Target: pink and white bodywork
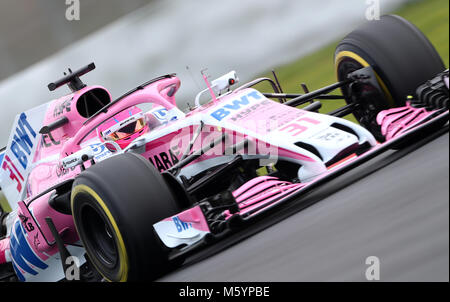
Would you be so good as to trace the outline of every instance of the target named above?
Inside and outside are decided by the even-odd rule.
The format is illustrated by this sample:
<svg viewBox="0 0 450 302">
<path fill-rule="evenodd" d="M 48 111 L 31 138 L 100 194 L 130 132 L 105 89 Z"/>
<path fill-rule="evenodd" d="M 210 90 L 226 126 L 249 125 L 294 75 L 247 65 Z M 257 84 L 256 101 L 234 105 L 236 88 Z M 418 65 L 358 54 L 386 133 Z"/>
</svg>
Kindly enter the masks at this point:
<svg viewBox="0 0 450 302">
<path fill-rule="evenodd" d="M 225 141 L 211 148 L 204 154 L 180 169 L 178 179 L 192 177 L 207 170 L 227 163 L 239 153 L 244 160 L 259 160 L 262 166 L 282 161 L 298 165 L 297 182 L 286 181 L 270 176 L 259 176 L 245 183 L 231 193 L 238 204 L 240 214 L 249 218 L 265 208 L 281 202 L 309 185 L 315 180 L 334 170 L 334 164 L 347 160 L 351 161 L 354 154 L 377 146 L 377 142 L 368 130 L 347 120 L 290 107 L 271 100 L 255 89 L 247 88 L 230 91 L 210 102 L 186 114 L 176 107 L 174 95 L 180 86 L 180 80 L 173 75 L 159 78 L 113 102 L 108 91 L 100 86 L 89 86 L 69 95 L 53 101 L 18 116 L 8 143 L 0 171 L 0 183 L 12 212 L 7 219 L 7 237 L 0 242 L 0 262 L 12 262 L 16 273 L 21 281 L 55 281 L 64 278 L 54 237 L 44 218 L 51 217 L 59 234 L 63 239 L 72 255 L 77 257 L 84 263 L 84 250 L 80 243 L 71 214 L 58 212 L 52 206 L 52 196 L 55 190 L 46 190 L 74 178 L 82 171 L 81 164 L 89 169 L 90 163 L 81 157 L 88 155 L 95 163 L 124 152 L 136 152 L 148 159 L 161 172 L 171 168 L 186 156 L 186 150 L 198 150 L 223 136 Z M 166 247 L 190 246 L 198 242 L 211 231 L 200 207 L 196 205 L 176 215 L 164 219 L 153 226 Z M 152 103 L 152 108 L 145 112 L 149 130 L 139 135 L 125 148 L 100 138 L 96 129 L 102 129 L 104 122 L 129 109 L 145 103 Z M 94 93 L 109 107 L 92 115 L 83 113 L 83 100 L 90 93 Z M 49 132 L 38 130 L 42 127 L 62 120 L 67 119 L 64 125 Z M 244 141 L 246 145 L 238 150 L 230 151 L 230 147 L 238 145 Z M 397 117 L 380 115 L 380 122 Z M 388 137 L 395 135 L 396 131 L 387 129 Z M 226 220 L 233 215 L 228 211 L 224 211 Z M 396 109 L 399 114 L 404 109 Z"/>
</svg>

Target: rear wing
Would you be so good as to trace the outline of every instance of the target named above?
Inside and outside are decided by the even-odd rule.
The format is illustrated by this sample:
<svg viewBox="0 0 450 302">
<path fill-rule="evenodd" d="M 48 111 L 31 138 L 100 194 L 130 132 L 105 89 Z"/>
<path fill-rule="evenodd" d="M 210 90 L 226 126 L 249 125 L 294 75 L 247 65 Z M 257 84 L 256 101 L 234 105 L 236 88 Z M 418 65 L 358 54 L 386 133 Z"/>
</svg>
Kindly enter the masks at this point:
<svg viewBox="0 0 450 302">
<path fill-rule="evenodd" d="M 0 205 L 4 211 L 8 212 L 13 211 L 17 208 L 17 202 L 26 198 L 28 176 L 31 171 L 35 157 L 36 149 L 41 137 L 39 130 L 42 126 L 49 103 L 46 103 L 17 115 L 14 122 L 7 146 L 0 150 Z"/>
</svg>

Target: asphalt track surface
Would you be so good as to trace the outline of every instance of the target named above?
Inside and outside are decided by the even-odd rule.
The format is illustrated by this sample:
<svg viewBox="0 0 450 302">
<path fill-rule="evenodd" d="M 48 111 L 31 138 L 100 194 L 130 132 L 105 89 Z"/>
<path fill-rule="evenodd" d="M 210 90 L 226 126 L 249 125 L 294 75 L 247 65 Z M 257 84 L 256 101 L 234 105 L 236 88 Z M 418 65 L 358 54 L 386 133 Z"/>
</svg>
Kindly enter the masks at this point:
<svg viewBox="0 0 450 302">
<path fill-rule="evenodd" d="M 159 279 L 159 281 L 210 281 L 230 282 L 253 281 L 281 282 L 314 281 L 366 281 L 366 257 L 375 256 L 380 259 L 380 281 L 449 281 L 449 134 L 447 132 L 427 144 L 399 151 L 389 151 L 332 181 L 325 186 L 282 208 L 240 232 L 188 258 L 184 266 Z"/>
</svg>

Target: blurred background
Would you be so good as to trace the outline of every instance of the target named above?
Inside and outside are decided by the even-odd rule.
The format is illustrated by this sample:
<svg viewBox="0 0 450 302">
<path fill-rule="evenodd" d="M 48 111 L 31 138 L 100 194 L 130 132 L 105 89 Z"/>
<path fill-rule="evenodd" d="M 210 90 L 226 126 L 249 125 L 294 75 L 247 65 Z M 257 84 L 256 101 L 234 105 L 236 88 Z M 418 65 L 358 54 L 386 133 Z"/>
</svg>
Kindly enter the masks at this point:
<svg viewBox="0 0 450 302">
<path fill-rule="evenodd" d="M 422 30 L 439 52 L 448 68 L 449 62 L 449 0 L 225 0 L 19 0 L 0 0 L 0 149 L 6 145 L 15 115 L 70 92 L 66 86 L 52 92 L 48 91 L 47 84 L 61 77 L 67 68 L 77 69 L 93 61 L 98 68 L 82 78 L 85 83 L 101 85 L 109 89 L 114 98 L 150 79 L 168 73 L 177 73 L 183 83 L 177 97 L 178 106 L 184 109 L 205 86 L 199 72 L 206 67 L 212 79 L 235 69 L 242 83 L 259 76 L 271 76 L 271 70 L 275 69 L 284 91 L 301 92 L 300 83 L 306 83 L 311 91 L 336 81 L 333 61 L 334 49 L 344 35 L 366 20 L 366 11 L 378 2 L 381 14 L 394 13 L 406 18 Z M 307 234 L 316 225 L 308 218 L 318 221 L 321 213 L 325 226 L 320 237 L 317 228 L 304 238 L 311 238 L 313 255 L 317 238 L 326 239 L 326 248 L 317 250 L 333 252 L 344 242 L 356 245 L 356 250 L 361 251 L 357 243 L 363 242 L 365 247 L 381 251 L 395 272 L 415 274 L 418 270 L 429 269 L 445 272 L 448 279 L 448 236 L 448 185 L 446 199 L 431 206 L 422 202 L 429 198 L 426 190 L 397 196 L 401 206 L 415 205 L 425 211 L 405 211 L 387 198 L 381 213 L 378 204 L 369 206 L 370 214 L 353 216 L 354 210 L 362 209 L 359 190 L 342 198 L 353 203 L 337 207 L 334 213 L 349 211 L 340 229 L 337 225 L 338 218 L 330 219 L 330 212 L 321 208 L 301 218 Z M 355 238 L 366 239 L 358 229 L 357 236 L 341 242 L 344 235 L 356 233 L 340 231 L 354 229 L 353 221 L 359 221 L 360 227 L 371 226 L 369 234 L 386 238 L 388 244 L 379 244 L 380 241 L 359 241 Z M 378 182 L 383 192 L 397 186 L 399 166 L 397 165 L 380 181 L 374 181 L 366 187 L 376 191 Z M 69 21 L 66 17 L 67 10 L 76 2 L 80 3 L 79 20 Z M 323 101 L 322 113 L 338 108 L 343 103 Z M 389 234 L 377 231 L 375 224 L 386 220 Z M 441 177 L 448 180 L 448 174 L 442 173 L 436 181 L 423 171 L 430 184 L 440 184 Z M 429 154 L 425 155 L 414 164 L 430 167 Z M 353 248 L 345 249 L 348 261 L 356 260 Z M 448 170 L 439 158 L 430 158 L 444 170 Z M 317 268 L 314 261 L 307 264 L 317 276 Z M 293 259 L 299 260 L 297 250 L 293 249 Z M 330 263 L 325 261 L 318 266 L 324 268 Z M 405 224 L 407 218 L 413 219 L 413 224 Z M 427 276 L 426 270 L 425 275 L 417 274 L 412 279 Z M 5 201 L 0 190 L 0 205 Z M 327 236 L 331 230 L 335 230 L 335 236 Z M 409 178 L 404 178 L 403 184 L 409 183 Z M 334 261 L 334 255 L 324 260 Z M 297 268 L 289 262 L 290 270 Z M 391 252 L 399 249 L 403 254 Z M 426 230 L 434 231 L 428 236 Z"/>
<path fill-rule="evenodd" d="M 323 0 L 317 1 L 295 0 L 233 0 L 223 1 L 201 0 L 194 1 L 170 0 L 80 0 L 80 20 L 67 21 L 66 12 L 71 7 L 63 0 L 0 0 L 0 147 L 6 145 L 13 120 L 18 113 L 68 93 L 68 88 L 64 87 L 50 94 L 46 84 L 59 78 L 68 67 L 75 69 L 95 61 L 97 69 L 82 78 L 86 83 L 103 85 L 116 97 L 145 81 L 160 75 L 176 72 L 183 82 L 177 100 L 180 107 L 184 108 L 204 86 L 200 71 L 206 67 L 211 78 L 215 78 L 231 70 L 236 70 L 242 82 L 250 80 L 256 76 L 265 75 L 272 69 L 277 69 L 284 90 L 292 92 L 299 91 L 299 84 L 304 81 L 312 89 L 331 83 L 335 80 L 333 65 L 334 48 L 341 38 L 359 24 L 366 21 L 365 17 L 367 9 L 376 0 Z M 448 67 L 448 0 L 378 0 L 381 13 L 398 13 L 419 26 L 437 47 Z M 331 110 L 333 105 L 326 106 L 324 110 Z"/>
</svg>

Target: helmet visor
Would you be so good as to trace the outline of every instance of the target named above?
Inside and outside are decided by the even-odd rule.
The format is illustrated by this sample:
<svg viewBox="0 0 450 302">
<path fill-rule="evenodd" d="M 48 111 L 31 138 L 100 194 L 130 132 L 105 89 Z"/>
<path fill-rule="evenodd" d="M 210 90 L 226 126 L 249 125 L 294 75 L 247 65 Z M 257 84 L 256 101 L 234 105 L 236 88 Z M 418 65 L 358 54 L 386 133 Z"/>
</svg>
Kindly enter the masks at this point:
<svg viewBox="0 0 450 302">
<path fill-rule="evenodd" d="M 144 128 L 145 124 L 144 118 L 140 118 L 124 126 L 118 130 L 107 135 L 106 134 L 106 139 L 113 140 L 111 141 L 116 141 L 122 139 L 123 139 L 141 130 Z"/>
</svg>

